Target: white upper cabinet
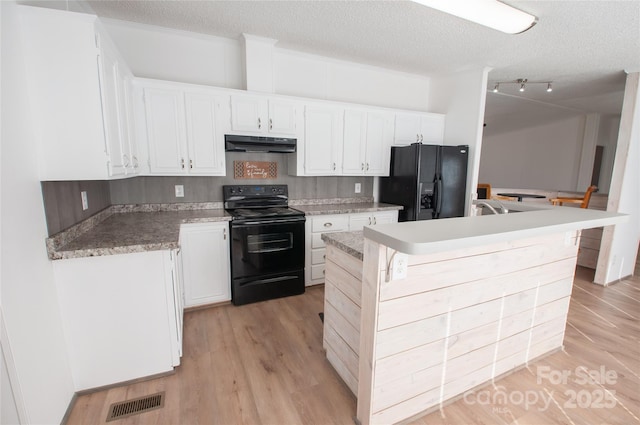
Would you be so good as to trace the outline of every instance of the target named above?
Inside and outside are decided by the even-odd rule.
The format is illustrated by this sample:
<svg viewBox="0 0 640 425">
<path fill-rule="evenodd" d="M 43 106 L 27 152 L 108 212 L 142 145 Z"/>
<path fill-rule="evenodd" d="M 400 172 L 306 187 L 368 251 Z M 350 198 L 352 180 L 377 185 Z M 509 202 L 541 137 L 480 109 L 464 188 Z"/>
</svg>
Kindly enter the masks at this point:
<svg viewBox="0 0 640 425">
<path fill-rule="evenodd" d="M 367 115 L 366 111 L 348 109 L 344 111 L 343 151 L 342 174 L 349 175 L 364 175 L 366 166 L 365 161 L 367 138 Z"/>
<path fill-rule="evenodd" d="M 297 108 L 296 103 L 278 99 L 269 99 L 268 97 L 254 96 L 235 95 L 231 97 L 231 130 L 237 133 L 281 135 L 286 136 L 295 136 L 296 132 L 296 116 Z"/>
<path fill-rule="evenodd" d="M 163 175 L 189 174 L 212 175 L 225 175 L 224 139 L 223 124 L 224 109 L 228 104 L 228 97 L 210 94 L 205 91 L 199 92 L 186 91 L 178 85 L 164 86 L 149 84 L 143 88 L 146 135 L 148 143 L 149 165 L 149 173 Z"/>
<path fill-rule="evenodd" d="M 218 117 L 223 114 L 223 108 L 229 101 L 225 97 L 209 95 L 200 93 L 187 93 L 185 95 L 187 137 L 189 158 L 189 170 L 191 174 L 225 175 L 225 162 L 224 139 Z"/>
<path fill-rule="evenodd" d="M 418 113 L 396 113 L 394 145 L 407 145 L 418 142 L 428 144 L 433 144 L 442 145 L 444 136 L 445 116 L 441 114 L 427 113 L 422 114 Z"/>
<path fill-rule="evenodd" d="M 25 6 L 20 8 L 23 21 L 23 44 L 28 84 L 29 103 L 33 111 L 34 131 L 39 141 L 41 180 L 91 180 L 117 178 L 134 172 L 130 155 L 130 130 L 126 107 L 128 102 L 126 86 L 130 71 L 107 36 L 100 28 L 95 16 Z"/>
<path fill-rule="evenodd" d="M 393 142 L 393 115 L 388 112 L 356 110 L 346 109 L 344 116 L 343 167 L 342 175 L 362 175 L 381 176 L 388 175 L 390 149 Z"/>
<path fill-rule="evenodd" d="M 343 109 L 338 107 L 322 105 L 306 105 L 305 110 L 304 155 L 304 175 L 340 175 L 342 169 L 343 117 Z"/>
</svg>

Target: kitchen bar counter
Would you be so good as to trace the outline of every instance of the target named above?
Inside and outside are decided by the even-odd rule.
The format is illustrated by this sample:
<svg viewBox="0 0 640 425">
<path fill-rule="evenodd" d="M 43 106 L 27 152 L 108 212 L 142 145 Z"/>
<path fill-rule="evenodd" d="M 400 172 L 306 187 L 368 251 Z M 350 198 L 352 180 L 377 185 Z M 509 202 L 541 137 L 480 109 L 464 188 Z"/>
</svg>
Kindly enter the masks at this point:
<svg viewBox="0 0 640 425">
<path fill-rule="evenodd" d="M 511 240 L 517 238 L 540 236 L 553 233 L 578 230 L 616 224 L 626 221 L 627 217 L 621 214 L 580 208 L 544 206 L 514 202 L 500 202 L 510 210 L 519 211 L 515 213 L 454 218 L 442 220 L 434 220 L 386 224 L 364 228 L 364 237 L 401 252 L 414 255 L 434 253 L 439 251 L 470 247 Z M 489 201 L 498 209 L 500 205 L 495 201 Z"/>
<path fill-rule="evenodd" d="M 468 391 L 499 380 L 502 376 L 562 348 L 581 230 L 586 228 L 618 224 L 627 219 L 624 215 L 566 207 L 528 206 L 513 202 L 504 204 L 518 213 L 379 225 L 364 228 L 362 245 L 358 242 L 359 233 L 323 234 L 327 249 L 325 296 L 325 319 L 323 344 L 329 361 L 357 397 L 357 420 L 362 424 L 403 422 L 435 410 Z"/>
</svg>

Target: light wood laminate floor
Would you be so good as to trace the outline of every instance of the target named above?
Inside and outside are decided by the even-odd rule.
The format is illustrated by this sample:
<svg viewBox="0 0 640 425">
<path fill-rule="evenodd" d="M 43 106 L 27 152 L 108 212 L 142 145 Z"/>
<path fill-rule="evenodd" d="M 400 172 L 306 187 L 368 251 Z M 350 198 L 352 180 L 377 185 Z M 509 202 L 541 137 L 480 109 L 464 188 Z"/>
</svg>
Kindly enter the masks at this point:
<svg viewBox="0 0 640 425">
<path fill-rule="evenodd" d="M 166 403 L 164 408 L 115 421 L 113 425 L 155 424 L 352 424 L 356 409 L 356 399 L 327 362 L 322 347 L 322 324 L 318 316 L 323 307 L 323 287 L 312 287 L 303 295 L 237 307 L 228 305 L 187 313 L 185 317 L 184 352 L 181 366 L 169 376 L 78 397 L 67 424 L 104 424 L 110 404 L 162 391 L 166 391 Z M 565 349 L 540 360 L 441 409 L 414 421 L 415 425 L 438 424 L 537 424 L 640 424 L 640 278 L 634 277 L 605 288 L 592 284 L 593 270 L 577 268 L 565 337 Z"/>
</svg>

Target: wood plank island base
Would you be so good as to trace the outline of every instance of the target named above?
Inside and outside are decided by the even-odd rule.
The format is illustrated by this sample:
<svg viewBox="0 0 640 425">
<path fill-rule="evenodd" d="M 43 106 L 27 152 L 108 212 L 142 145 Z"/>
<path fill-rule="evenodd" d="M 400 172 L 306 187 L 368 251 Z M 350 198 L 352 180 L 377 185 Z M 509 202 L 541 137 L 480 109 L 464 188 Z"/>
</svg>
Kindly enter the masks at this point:
<svg viewBox="0 0 640 425">
<path fill-rule="evenodd" d="M 328 360 L 357 397 L 357 420 L 362 424 L 391 424 L 419 417 L 456 399 L 463 395 L 562 347 L 577 257 L 581 229 L 619 223 L 627 218 L 621 215 L 601 212 L 570 211 L 566 208 L 553 208 L 502 216 L 487 216 L 391 224 L 356 232 L 322 234 L 327 246 L 323 343 Z M 406 277 L 398 278 L 395 268 L 406 268 Z"/>
</svg>

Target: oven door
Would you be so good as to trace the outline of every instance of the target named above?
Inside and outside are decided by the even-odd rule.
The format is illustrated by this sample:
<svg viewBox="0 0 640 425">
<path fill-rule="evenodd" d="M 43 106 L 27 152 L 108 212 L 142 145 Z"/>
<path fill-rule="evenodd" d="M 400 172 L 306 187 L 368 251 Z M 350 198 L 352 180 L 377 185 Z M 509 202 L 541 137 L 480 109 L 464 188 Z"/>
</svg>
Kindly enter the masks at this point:
<svg viewBox="0 0 640 425">
<path fill-rule="evenodd" d="M 296 219 L 278 220 L 244 221 L 231 223 L 231 269 L 232 279 L 260 276 L 270 274 L 300 270 L 304 268 L 304 216 Z"/>
</svg>

